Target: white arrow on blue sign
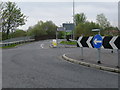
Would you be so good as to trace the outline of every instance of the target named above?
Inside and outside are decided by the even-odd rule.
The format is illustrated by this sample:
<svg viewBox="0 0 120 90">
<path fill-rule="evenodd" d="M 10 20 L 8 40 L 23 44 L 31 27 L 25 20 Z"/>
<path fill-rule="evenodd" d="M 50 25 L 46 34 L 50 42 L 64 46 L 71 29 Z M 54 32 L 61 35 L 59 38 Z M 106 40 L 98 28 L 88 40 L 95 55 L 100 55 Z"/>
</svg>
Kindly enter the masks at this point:
<svg viewBox="0 0 120 90">
<path fill-rule="evenodd" d="M 93 44 L 94 48 L 101 48 L 103 39 L 102 39 L 101 35 L 95 35 L 93 39 Z"/>
</svg>

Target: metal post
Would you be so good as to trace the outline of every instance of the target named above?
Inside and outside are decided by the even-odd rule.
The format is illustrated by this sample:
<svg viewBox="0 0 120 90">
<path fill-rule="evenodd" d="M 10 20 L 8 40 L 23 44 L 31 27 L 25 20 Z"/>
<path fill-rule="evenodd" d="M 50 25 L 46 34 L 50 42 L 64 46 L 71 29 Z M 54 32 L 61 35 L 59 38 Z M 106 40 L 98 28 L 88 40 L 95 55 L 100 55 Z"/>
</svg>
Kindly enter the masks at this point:
<svg viewBox="0 0 120 90">
<path fill-rule="evenodd" d="M 101 58 L 101 53 L 100 55 L 101 51 L 101 50 L 102 49 L 98 48 L 98 59 L 97 63 L 100 64 L 101 64 L 101 60 L 100 62 Z"/>
<path fill-rule="evenodd" d="M 120 67 L 120 49 L 116 50 L 118 51 L 118 70 Z M 118 83 L 120 83 L 120 74 L 118 74 Z M 120 87 L 120 84 L 118 84 L 118 87 Z"/>
<path fill-rule="evenodd" d="M 58 35 L 57 31 L 56 29 L 56 42 L 58 47 L 58 38 L 57 33 Z"/>
<path fill-rule="evenodd" d="M 120 60 L 119 62 L 120 58 L 120 50 L 119 49 L 117 50 L 118 54 L 118 69 L 120 66 Z"/>
<path fill-rule="evenodd" d="M 75 13 L 75 5 L 74 0 L 73 1 L 73 20 L 74 26 L 76 26 L 75 23 L 75 17 L 74 19 Z M 73 29 L 73 41 L 75 38 L 75 33 Z M 74 28 L 75 30 L 75 27 Z"/>
<path fill-rule="evenodd" d="M 81 60 L 85 60 L 83 58 L 83 47 L 81 47 Z"/>
<path fill-rule="evenodd" d="M 67 34 L 65 30 L 65 38 L 67 42 Z"/>
<path fill-rule="evenodd" d="M 100 36 L 100 29 L 98 33 Z"/>
</svg>

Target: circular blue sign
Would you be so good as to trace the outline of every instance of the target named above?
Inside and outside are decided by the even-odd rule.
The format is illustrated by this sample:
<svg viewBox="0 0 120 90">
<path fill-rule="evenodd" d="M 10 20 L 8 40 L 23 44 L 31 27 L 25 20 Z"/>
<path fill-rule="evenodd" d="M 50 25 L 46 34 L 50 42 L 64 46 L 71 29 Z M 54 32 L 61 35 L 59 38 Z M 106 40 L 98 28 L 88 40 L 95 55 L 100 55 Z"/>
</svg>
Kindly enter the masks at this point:
<svg viewBox="0 0 120 90">
<path fill-rule="evenodd" d="M 93 39 L 93 44 L 94 48 L 101 48 L 103 39 L 102 39 L 101 35 L 95 35 Z"/>
</svg>

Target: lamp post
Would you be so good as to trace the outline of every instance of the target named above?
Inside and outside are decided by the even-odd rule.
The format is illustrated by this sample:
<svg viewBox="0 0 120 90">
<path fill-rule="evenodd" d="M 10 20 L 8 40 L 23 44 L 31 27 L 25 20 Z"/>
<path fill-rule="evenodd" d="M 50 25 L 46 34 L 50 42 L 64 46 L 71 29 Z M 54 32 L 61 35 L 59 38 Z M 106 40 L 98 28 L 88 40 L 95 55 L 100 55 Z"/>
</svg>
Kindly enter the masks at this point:
<svg viewBox="0 0 120 90">
<path fill-rule="evenodd" d="M 74 26 L 73 35 L 73 39 L 75 39 L 75 25 L 76 27 L 75 22 L 75 17 L 74 19 L 75 13 L 75 4 L 74 0 L 73 1 L 73 22 Z"/>
</svg>

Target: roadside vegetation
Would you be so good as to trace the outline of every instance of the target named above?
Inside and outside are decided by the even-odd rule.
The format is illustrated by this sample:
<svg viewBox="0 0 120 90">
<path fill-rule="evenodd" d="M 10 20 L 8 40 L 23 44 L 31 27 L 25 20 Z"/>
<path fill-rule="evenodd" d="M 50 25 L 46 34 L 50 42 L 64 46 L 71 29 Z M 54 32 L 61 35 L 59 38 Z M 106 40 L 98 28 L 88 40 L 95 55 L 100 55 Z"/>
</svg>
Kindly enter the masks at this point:
<svg viewBox="0 0 120 90">
<path fill-rule="evenodd" d="M 13 48 L 19 44 L 12 44 L 12 45 L 0 47 L 0 48 L 4 49 Z"/>
<path fill-rule="evenodd" d="M 0 25 L 3 39 L 2 37 L 3 41 L 4 39 L 8 39 L 12 37 L 8 37 L 10 36 L 10 34 L 14 33 L 17 29 L 17 27 L 24 25 L 25 25 L 25 23 L 27 20 L 27 16 L 26 16 L 22 13 L 20 7 L 19 9 L 15 2 L 11 2 L 10 1 L 6 2 L 0 2 L 0 22 L 1 20 Z"/>
<path fill-rule="evenodd" d="M 57 26 L 51 21 L 42 22 L 44 21 L 37 21 L 39 22 L 35 25 L 28 28 L 27 33 L 28 36 L 34 36 L 34 37 L 36 40 L 47 39 L 55 38 L 56 36 L 56 32 Z"/>
<path fill-rule="evenodd" d="M 62 44 L 65 45 L 63 44 L 70 45 L 77 45 L 77 42 L 75 41 L 61 41 L 60 44 Z"/>
<path fill-rule="evenodd" d="M 94 36 L 94 35 L 99 33 L 97 32 L 92 32 L 92 29 L 100 29 L 101 30 L 100 33 L 101 35 L 106 36 L 111 36 L 120 35 L 120 29 L 119 31 L 118 27 L 115 27 L 111 25 L 109 21 L 105 16 L 103 13 L 97 15 L 96 18 L 96 22 L 93 22 L 87 21 L 87 18 L 85 14 L 83 13 L 79 13 L 81 14 L 76 14 L 75 17 L 75 26 L 76 24 L 75 31 L 75 36 L 76 38 L 82 35 L 83 36 Z"/>
</svg>

